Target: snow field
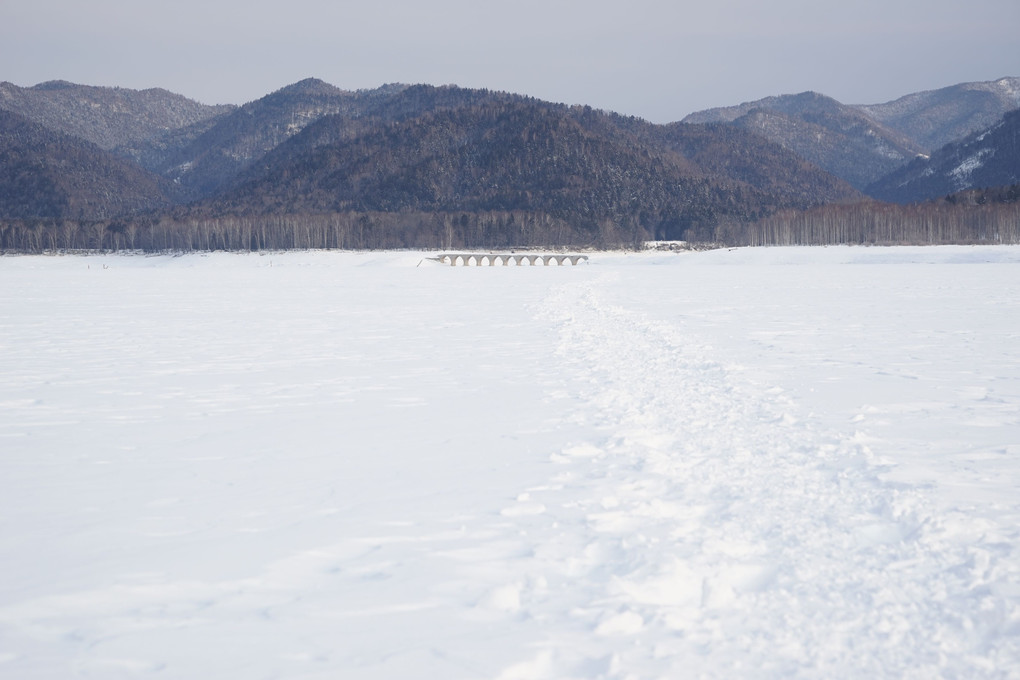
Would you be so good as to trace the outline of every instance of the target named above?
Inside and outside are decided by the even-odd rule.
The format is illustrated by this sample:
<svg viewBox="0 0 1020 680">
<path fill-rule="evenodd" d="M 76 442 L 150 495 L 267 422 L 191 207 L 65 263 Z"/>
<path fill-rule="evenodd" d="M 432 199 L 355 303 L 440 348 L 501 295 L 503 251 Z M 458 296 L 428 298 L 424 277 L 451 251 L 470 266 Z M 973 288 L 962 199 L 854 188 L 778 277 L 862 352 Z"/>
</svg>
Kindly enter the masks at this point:
<svg viewBox="0 0 1020 680">
<path fill-rule="evenodd" d="M 826 432 L 805 419 L 781 387 L 756 389 L 679 329 L 607 303 L 597 291 L 617 288 L 616 281 L 599 285 L 581 284 L 554 306 L 572 311 L 564 321 L 563 356 L 577 358 L 590 378 L 593 421 L 605 430 L 597 484 L 585 496 L 595 500 L 585 520 L 599 548 L 599 568 L 613 575 L 583 590 L 606 592 L 590 615 L 595 632 L 635 635 L 650 649 L 621 650 L 613 662 L 620 668 L 641 668 L 636 677 L 668 677 L 680 666 L 693 677 L 965 677 L 994 675 L 1017 662 L 1015 640 L 997 639 L 1003 631 L 1017 626 L 1015 530 L 955 515 L 940 515 L 923 489 L 883 482 L 871 440 L 861 432 Z"/>
<path fill-rule="evenodd" d="M 1008 248 L 775 248 L 672 255 L 595 255 L 588 266 L 557 268 L 452 268 L 426 263 L 414 253 L 0 258 L 0 677 L 574 678 L 1020 677 L 1020 344 L 1020 251 Z"/>
</svg>

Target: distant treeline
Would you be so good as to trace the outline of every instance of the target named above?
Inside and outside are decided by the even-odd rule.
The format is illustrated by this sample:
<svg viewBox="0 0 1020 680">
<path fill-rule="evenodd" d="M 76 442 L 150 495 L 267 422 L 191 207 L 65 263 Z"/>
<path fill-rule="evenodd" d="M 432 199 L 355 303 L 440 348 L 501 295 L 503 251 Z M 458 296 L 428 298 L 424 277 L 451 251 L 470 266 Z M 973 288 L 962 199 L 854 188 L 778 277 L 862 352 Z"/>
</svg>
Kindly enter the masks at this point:
<svg viewBox="0 0 1020 680">
<path fill-rule="evenodd" d="M 907 245 L 968 244 L 1020 244 L 1020 203 L 961 204 L 947 201 L 904 206 L 881 203 L 824 206 L 804 211 L 782 211 L 752 224 L 742 225 L 738 224 L 720 225 L 716 231 L 716 240 L 731 245 L 821 245 L 844 244 Z"/>
<path fill-rule="evenodd" d="M 413 249 L 500 248 L 554 246 L 613 248 L 623 244 L 628 246 L 649 237 L 643 230 L 626 230 L 610 220 L 603 220 L 582 231 L 564 220 L 540 213 L 498 211 L 481 213 L 442 213 L 388 212 L 170 218 L 80 222 L 73 221 L 19 220 L 0 222 L 0 251 L 36 253 L 50 251 L 113 251 L 124 250 L 156 252 L 288 250 L 293 249 Z"/>
<path fill-rule="evenodd" d="M 637 247 L 656 236 L 635 220 L 624 223 L 605 218 L 582 227 L 544 213 L 517 211 L 495 211 L 479 213 L 363 212 L 245 216 L 139 218 L 128 220 L 78 222 L 70 220 L 9 220 L 0 222 L 0 252 L 101 251 L 189 252 L 194 251 L 248 251 L 302 249 L 435 249 L 558 247 L 605 249 Z M 782 211 L 754 222 L 722 221 L 714 229 L 692 228 L 686 231 L 686 240 L 738 246 L 866 244 L 885 245 L 990 244 L 1020 244 L 1020 201 L 986 202 L 954 196 L 942 201 L 906 206 L 874 202 L 825 206 L 803 211 Z"/>
</svg>

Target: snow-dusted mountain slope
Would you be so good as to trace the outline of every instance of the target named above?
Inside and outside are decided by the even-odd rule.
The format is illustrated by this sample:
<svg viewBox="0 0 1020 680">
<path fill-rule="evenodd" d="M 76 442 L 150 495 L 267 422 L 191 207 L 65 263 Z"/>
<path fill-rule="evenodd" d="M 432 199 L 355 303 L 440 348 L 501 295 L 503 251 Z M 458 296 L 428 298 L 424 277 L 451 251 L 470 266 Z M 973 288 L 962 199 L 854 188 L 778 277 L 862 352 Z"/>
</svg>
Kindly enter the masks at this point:
<svg viewBox="0 0 1020 680">
<path fill-rule="evenodd" d="M 1020 355 L 1020 249 L 944 247 L 752 249 L 677 255 L 593 254 L 587 266 L 524 268 L 445 268 L 416 253 L 305 253 L 168 257 L 0 257 L 0 675 L 5 677 L 316 678 L 849 678 L 1016 677 L 1020 672 Z"/>
<path fill-rule="evenodd" d="M 1020 182 L 1020 109 L 1007 114 L 995 124 L 956 143 L 947 145 L 927 158 L 918 158 L 867 188 L 869 194 L 881 199 L 904 203 L 928 200 L 964 190 L 1010 186 Z"/>
<path fill-rule="evenodd" d="M 856 107 L 879 122 L 911 137 L 930 151 L 934 151 L 949 143 L 956 142 L 972 133 L 992 126 L 1005 114 L 1020 107 L 1020 77 L 1005 77 L 992 81 L 962 83 L 947 87 L 909 94 L 890 102 Z"/>
</svg>

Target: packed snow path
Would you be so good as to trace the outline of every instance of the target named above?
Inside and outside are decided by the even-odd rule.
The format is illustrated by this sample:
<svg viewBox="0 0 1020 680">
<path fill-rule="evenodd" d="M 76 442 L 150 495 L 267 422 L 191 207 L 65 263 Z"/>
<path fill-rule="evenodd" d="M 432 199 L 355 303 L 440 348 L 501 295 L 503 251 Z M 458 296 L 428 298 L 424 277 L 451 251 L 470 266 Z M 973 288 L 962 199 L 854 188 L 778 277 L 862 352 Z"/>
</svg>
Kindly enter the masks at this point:
<svg viewBox="0 0 1020 680">
<path fill-rule="evenodd" d="M 1020 674 L 1020 256 L 1016 249 L 769 249 L 677 255 L 600 255 L 581 270 L 417 267 L 418 254 L 0 259 L 0 654 L 1 677 L 520 678 L 1017 678 Z"/>
<path fill-rule="evenodd" d="M 553 591 L 566 587 L 585 596 L 553 611 L 567 611 L 579 624 L 579 637 L 551 638 L 541 665 L 576 655 L 588 630 L 612 640 L 611 674 L 667 678 L 681 669 L 691 677 L 1005 677 L 1018 672 L 1018 633 L 1016 528 L 1006 526 L 1003 533 L 957 514 L 939 514 L 922 488 L 881 482 L 882 467 L 863 435 L 820 431 L 780 389 L 750 383 L 677 326 L 654 321 L 607 303 L 599 291 L 613 288 L 609 281 L 567 285 L 549 304 L 549 314 L 562 324 L 561 354 L 587 378 L 586 400 L 594 407 L 588 419 L 604 436 L 563 451 L 561 457 L 585 460 L 569 466 L 561 481 L 576 494 L 560 507 L 576 508 L 576 527 L 563 520 L 548 536 L 548 550 L 573 566 Z M 568 664 L 541 675 L 579 675 Z M 590 658 L 608 641 L 587 638 Z M 573 551 L 555 550 L 576 536 Z M 568 560 L 578 550 L 589 559 Z"/>
</svg>

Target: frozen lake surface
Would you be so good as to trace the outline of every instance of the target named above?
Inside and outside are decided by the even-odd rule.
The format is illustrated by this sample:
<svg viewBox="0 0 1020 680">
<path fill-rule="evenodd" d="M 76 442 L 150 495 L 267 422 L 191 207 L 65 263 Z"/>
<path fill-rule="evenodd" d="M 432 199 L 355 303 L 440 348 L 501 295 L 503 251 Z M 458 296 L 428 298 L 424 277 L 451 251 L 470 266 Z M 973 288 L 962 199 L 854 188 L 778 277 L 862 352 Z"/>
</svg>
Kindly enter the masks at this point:
<svg viewBox="0 0 1020 680">
<path fill-rule="evenodd" d="M 770 248 L 679 254 L 596 254 L 579 267 L 453 268 L 426 261 L 421 253 L 303 253 L 0 258 L 0 678 L 550 678 L 1019 678 L 1020 665 L 1020 247 Z"/>
</svg>

